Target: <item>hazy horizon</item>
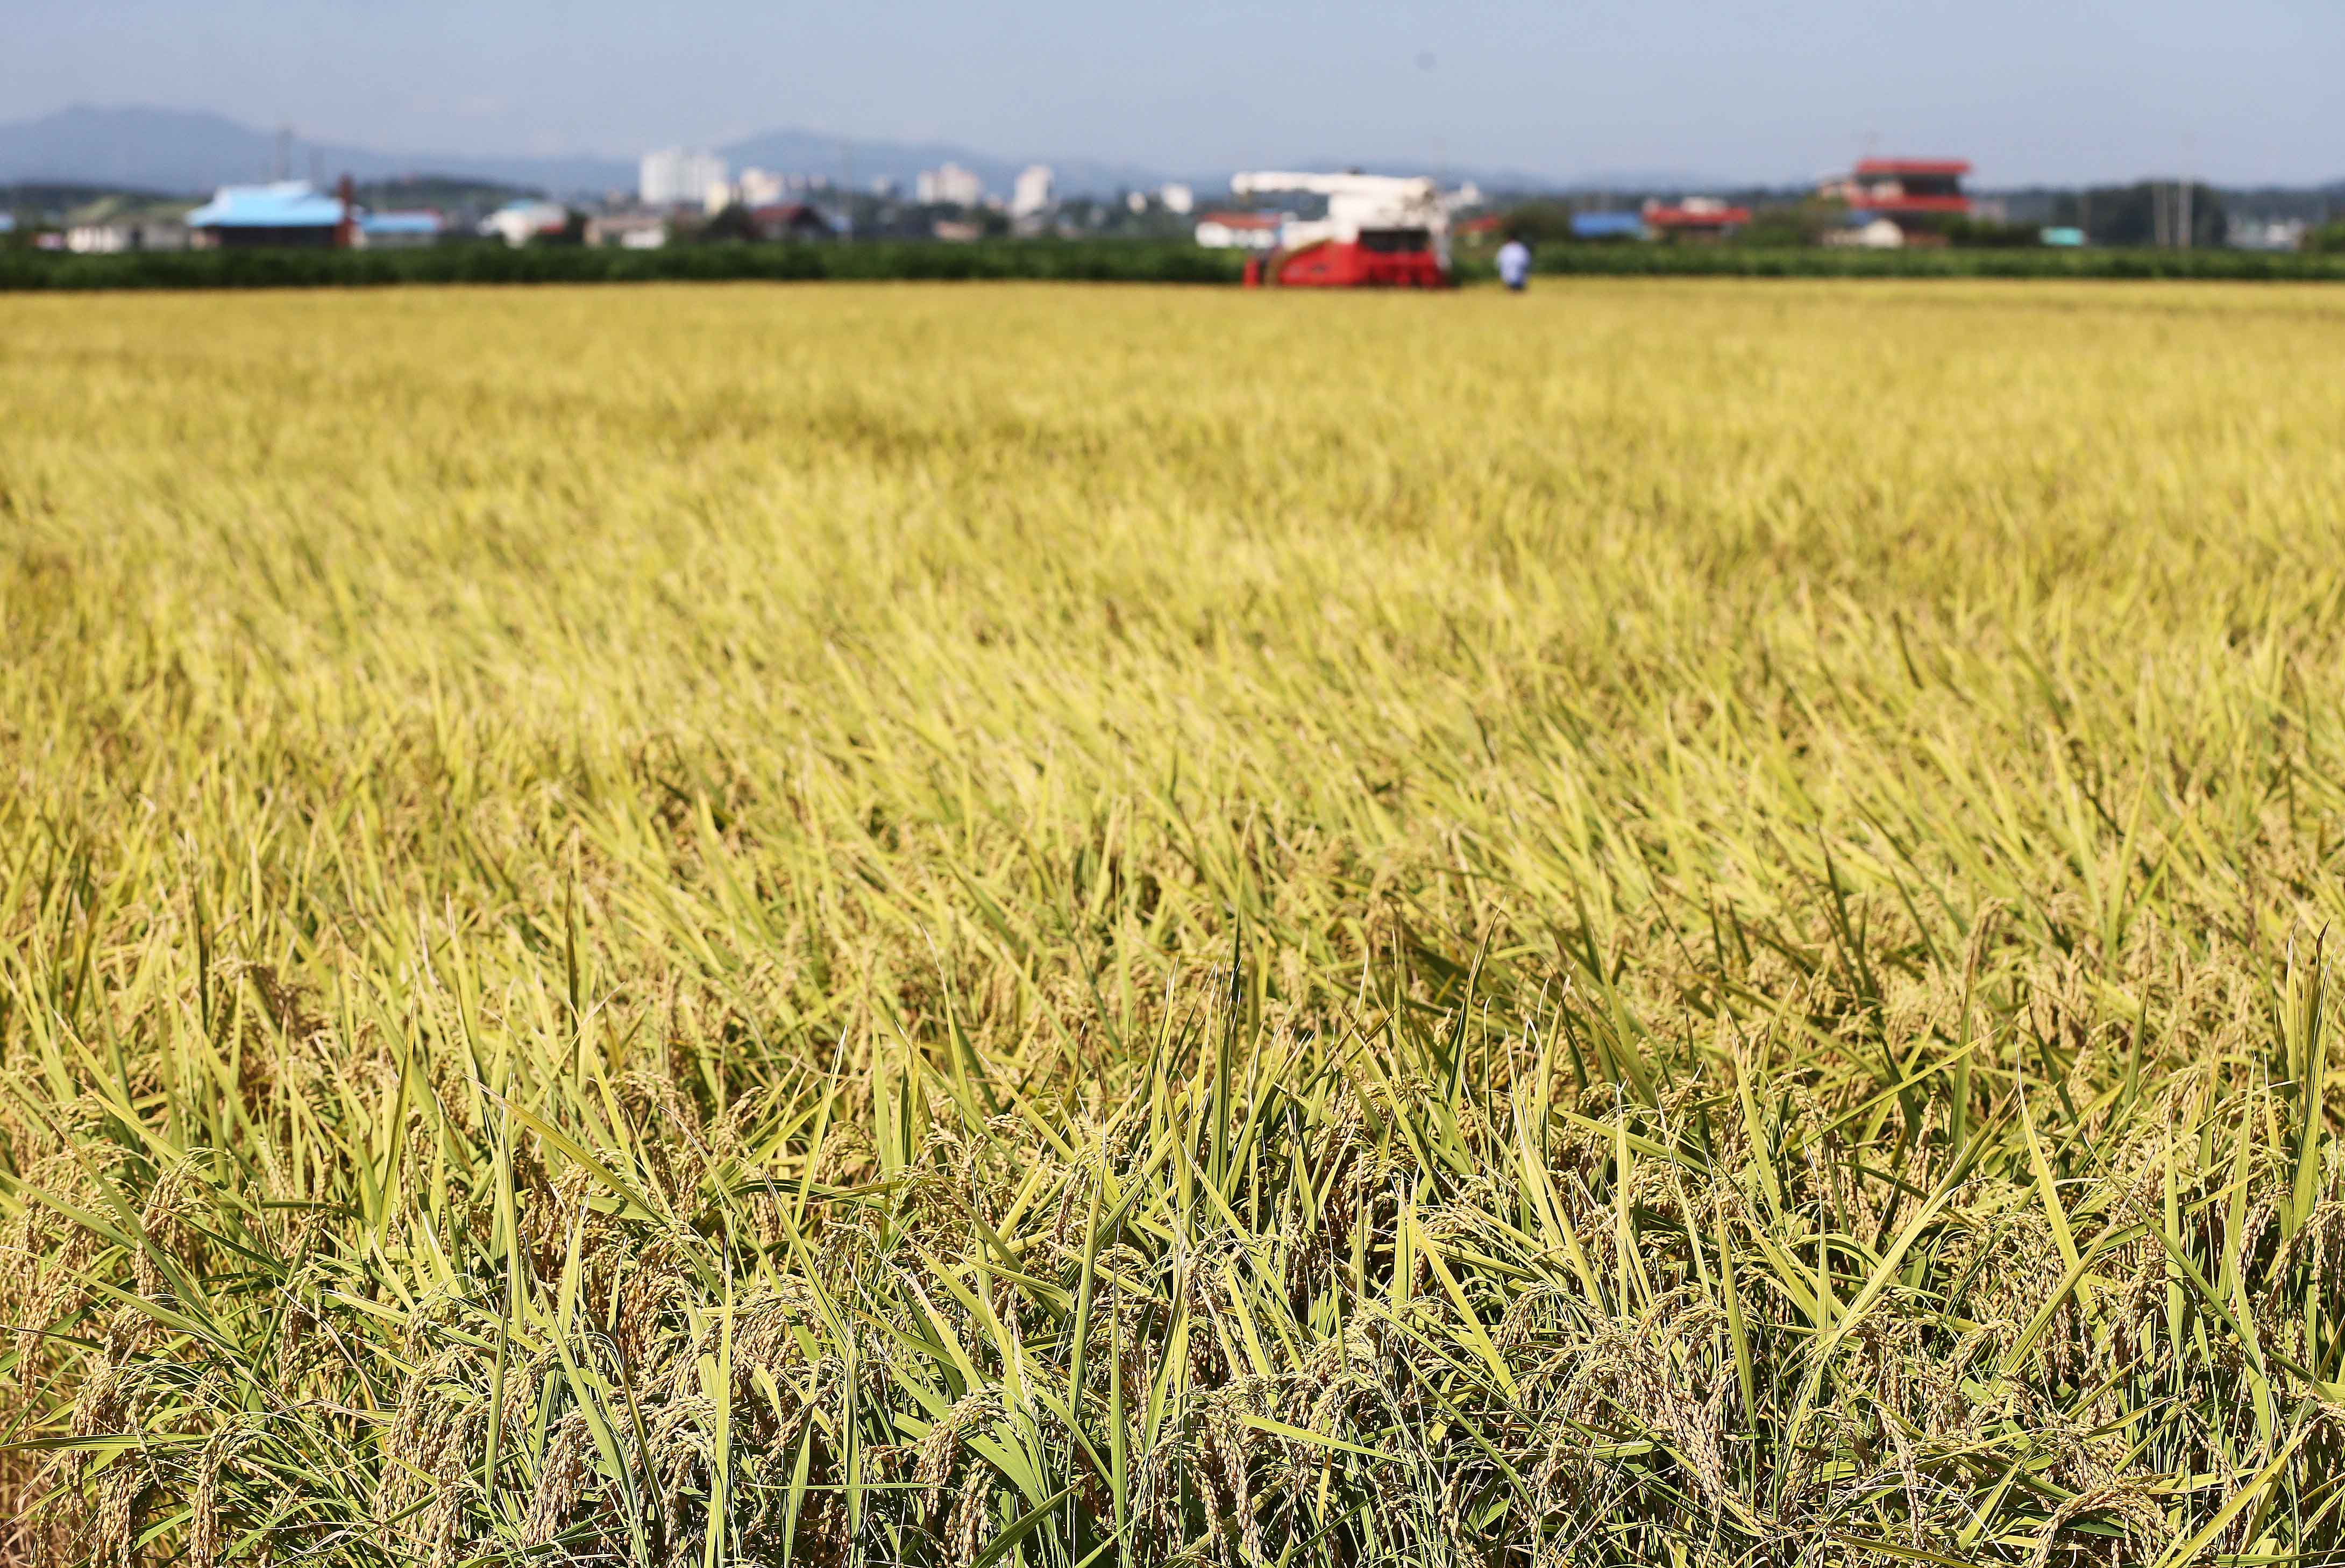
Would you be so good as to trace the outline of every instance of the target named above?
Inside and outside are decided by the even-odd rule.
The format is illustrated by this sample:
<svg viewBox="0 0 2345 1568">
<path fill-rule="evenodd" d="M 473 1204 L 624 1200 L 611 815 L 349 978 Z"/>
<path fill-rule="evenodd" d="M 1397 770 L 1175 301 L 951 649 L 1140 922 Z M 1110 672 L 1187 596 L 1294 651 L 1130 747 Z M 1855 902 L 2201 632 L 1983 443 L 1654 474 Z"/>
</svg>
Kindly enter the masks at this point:
<svg viewBox="0 0 2345 1568">
<path fill-rule="evenodd" d="M 1766 0 L 1597 0 L 1567 12 L 1515 0 L 1455 13 L 1428 4 L 1285 5 L 1265 15 L 1218 0 L 1132 17 L 1049 0 L 988 16 L 924 0 L 853 14 L 716 0 L 680 16 L 600 0 L 538 0 L 470 9 L 442 0 L 392 5 L 298 7 L 283 0 L 226 0 L 199 11 L 143 0 L 96 0 L 17 18 L 0 76 L 6 118 L 31 119 L 79 103 L 212 110 L 253 126 L 295 125 L 305 137 L 400 151 L 629 157 L 653 146 L 716 145 L 781 126 L 869 139 L 956 142 L 1005 157 L 1081 156 L 1183 173 L 1306 156 L 1523 171 L 1561 181 L 1617 170 L 1666 170 L 1722 183 L 1777 183 L 1842 167 L 1868 150 L 1971 157 L 1983 186 L 2093 182 L 2184 172 L 2225 184 L 2308 184 L 2344 178 L 2345 10 L 2325 0 L 2237 0 L 2218 23 L 2181 0 L 2073 4 L 2055 15 L 2019 0 L 1770 3 Z"/>
</svg>

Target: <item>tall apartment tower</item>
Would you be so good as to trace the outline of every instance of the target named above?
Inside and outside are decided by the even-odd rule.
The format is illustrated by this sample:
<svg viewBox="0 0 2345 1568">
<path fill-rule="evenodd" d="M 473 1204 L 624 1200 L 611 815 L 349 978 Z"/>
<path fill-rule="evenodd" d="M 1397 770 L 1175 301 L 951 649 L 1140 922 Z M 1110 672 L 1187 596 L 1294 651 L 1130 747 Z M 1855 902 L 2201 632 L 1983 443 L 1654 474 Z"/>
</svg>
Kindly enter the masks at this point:
<svg viewBox="0 0 2345 1568">
<path fill-rule="evenodd" d="M 983 180 L 977 173 L 948 161 L 937 169 L 919 172 L 916 180 L 917 199 L 922 205 L 944 205 L 959 207 L 976 207 L 984 200 Z"/>
<path fill-rule="evenodd" d="M 638 198 L 646 206 L 662 207 L 686 205 L 700 206 L 707 200 L 710 190 L 727 185 L 728 169 L 725 160 L 706 152 L 673 148 L 645 154 L 639 163 Z"/>
<path fill-rule="evenodd" d="M 1037 164 L 1027 167 L 1017 177 L 1010 203 L 1010 214 L 1017 217 L 1034 217 L 1048 211 L 1054 204 L 1054 172 L 1047 166 Z"/>
</svg>

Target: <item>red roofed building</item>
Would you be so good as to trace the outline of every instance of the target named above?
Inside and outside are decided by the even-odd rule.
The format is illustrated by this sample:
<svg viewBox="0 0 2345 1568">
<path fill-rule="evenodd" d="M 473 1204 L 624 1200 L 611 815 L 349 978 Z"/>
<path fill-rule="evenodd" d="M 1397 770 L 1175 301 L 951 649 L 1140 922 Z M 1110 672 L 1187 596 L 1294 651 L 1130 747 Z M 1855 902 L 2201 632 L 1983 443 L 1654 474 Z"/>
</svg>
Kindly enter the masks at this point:
<svg viewBox="0 0 2345 1568">
<path fill-rule="evenodd" d="M 1817 193 L 1822 199 L 1843 201 L 1854 211 L 1882 215 L 1902 222 L 1909 218 L 1966 217 L 1974 211 L 1972 200 L 1961 188 L 1961 181 L 1973 168 L 1967 161 L 1950 159 L 1868 158 L 1858 163 L 1851 175 L 1823 183 Z"/>
<path fill-rule="evenodd" d="M 1752 216 L 1750 207 L 1730 205 L 1716 198 L 1696 197 L 1668 205 L 1653 199 L 1644 203 L 1641 215 L 1646 228 L 1664 238 L 1714 239 L 1748 225 Z"/>
</svg>

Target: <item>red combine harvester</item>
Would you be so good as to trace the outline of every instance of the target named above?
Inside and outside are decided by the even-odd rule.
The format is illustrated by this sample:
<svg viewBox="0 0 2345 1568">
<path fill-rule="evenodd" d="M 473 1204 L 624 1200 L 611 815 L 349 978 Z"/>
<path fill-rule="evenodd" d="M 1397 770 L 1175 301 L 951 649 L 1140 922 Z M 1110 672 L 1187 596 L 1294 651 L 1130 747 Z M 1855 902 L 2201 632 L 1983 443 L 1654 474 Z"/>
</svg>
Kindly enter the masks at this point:
<svg viewBox="0 0 2345 1568">
<path fill-rule="evenodd" d="M 1278 249 L 1246 265 L 1246 286 L 1443 288 L 1448 286 L 1447 212 L 1434 181 L 1422 177 L 1271 172 L 1238 174 L 1231 182 L 1233 194 L 1242 197 L 1304 192 L 1326 197 L 1326 217 L 1286 225 Z"/>
</svg>

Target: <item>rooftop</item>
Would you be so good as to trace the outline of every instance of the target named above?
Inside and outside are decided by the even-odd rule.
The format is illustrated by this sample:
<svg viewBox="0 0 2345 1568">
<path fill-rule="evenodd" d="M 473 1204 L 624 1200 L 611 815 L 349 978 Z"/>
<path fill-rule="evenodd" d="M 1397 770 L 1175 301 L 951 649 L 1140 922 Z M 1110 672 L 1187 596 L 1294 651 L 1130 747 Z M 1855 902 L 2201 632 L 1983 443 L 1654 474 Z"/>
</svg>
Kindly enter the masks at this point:
<svg viewBox="0 0 2345 1568">
<path fill-rule="evenodd" d="M 221 187 L 209 202 L 189 213 L 186 220 L 191 228 L 302 228 L 330 227 L 340 223 L 344 213 L 339 198 L 303 181 L 286 181 L 266 185 Z"/>
<path fill-rule="evenodd" d="M 360 220 L 360 228 L 369 235 L 438 235 L 444 227 L 441 217 L 436 211 L 418 210 L 414 211 L 393 211 L 364 215 Z"/>
<path fill-rule="evenodd" d="M 1575 235 L 1585 238 L 1631 236 L 1640 233 L 1646 224 L 1643 213 L 1625 211 L 1588 211 L 1572 214 L 1570 228 Z"/>
<path fill-rule="evenodd" d="M 1858 177 L 1886 176 L 1949 177 L 1959 177 L 1972 173 L 1972 165 L 1965 159 L 1924 159 L 1868 157 L 1857 163 L 1854 172 Z"/>
<path fill-rule="evenodd" d="M 1655 227 L 1665 228 L 1708 228 L 1742 226 L 1750 223 L 1751 213 L 1748 207 L 1731 206 L 1712 198 L 1690 198 L 1676 207 L 1650 202 L 1642 211 L 1643 220 Z"/>
</svg>

